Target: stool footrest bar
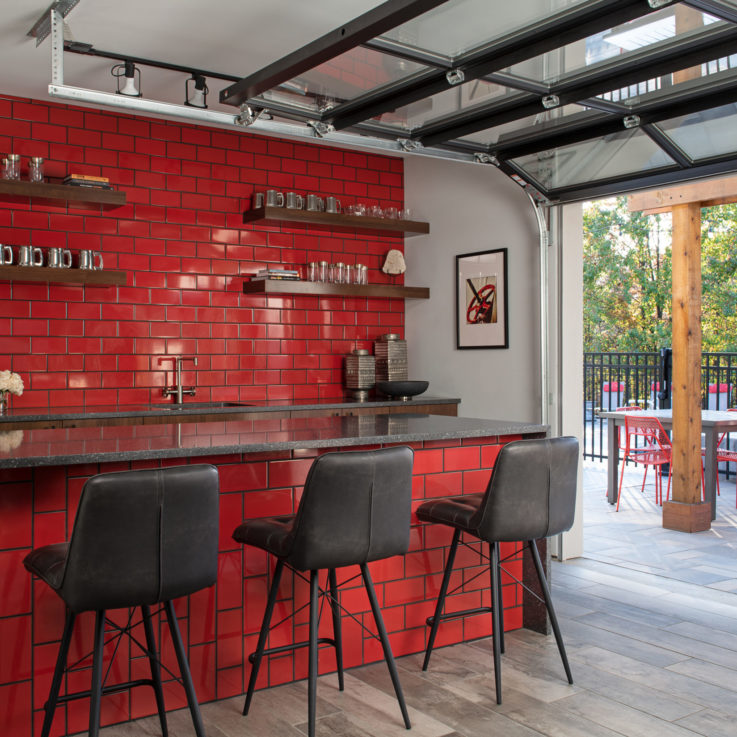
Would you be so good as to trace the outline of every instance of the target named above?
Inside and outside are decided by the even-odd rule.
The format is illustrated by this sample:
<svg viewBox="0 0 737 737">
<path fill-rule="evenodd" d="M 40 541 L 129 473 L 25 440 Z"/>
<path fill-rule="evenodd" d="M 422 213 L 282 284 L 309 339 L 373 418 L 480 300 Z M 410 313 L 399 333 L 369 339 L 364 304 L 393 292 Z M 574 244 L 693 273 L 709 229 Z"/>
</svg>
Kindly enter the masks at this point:
<svg viewBox="0 0 737 737">
<path fill-rule="evenodd" d="M 102 695 L 116 693 L 132 688 L 140 686 L 147 686 L 154 687 L 154 683 L 152 679 L 140 679 L 136 680 L 102 687 Z M 91 690 L 87 690 L 69 694 L 61 695 L 57 697 L 56 701 L 60 703 L 75 700 L 81 698 L 89 697 L 91 694 Z"/>
<path fill-rule="evenodd" d="M 309 641 L 304 641 L 302 642 L 270 648 L 264 648 L 262 655 L 268 655 L 277 654 L 291 651 L 309 646 Z M 331 638 L 318 638 L 317 643 L 319 645 L 326 645 L 335 646 L 335 640 Z M 256 653 L 252 652 L 248 657 L 249 663 L 254 663 Z"/>
<path fill-rule="evenodd" d="M 490 613 L 494 610 L 489 606 L 481 607 L 437 615 L 438 621 L 443 621 L 461 618 L 471 615 Z M 436 616 L 429 616 L 426 621 L 427 626 L 431 626 L 435 623 Z"/>
</svg>

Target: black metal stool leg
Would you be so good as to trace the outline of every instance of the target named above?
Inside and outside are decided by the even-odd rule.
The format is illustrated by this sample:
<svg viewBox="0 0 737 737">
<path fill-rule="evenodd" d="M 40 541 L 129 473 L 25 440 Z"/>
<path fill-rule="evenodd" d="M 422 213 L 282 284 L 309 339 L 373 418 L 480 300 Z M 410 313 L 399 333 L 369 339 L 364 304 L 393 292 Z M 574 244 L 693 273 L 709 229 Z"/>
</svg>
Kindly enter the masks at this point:
<svg viewBox="0 0 737 737">
<path fill-rule="evenodd" d="M 531 552 L 544 598 L 559 651 L 569 683 L 573 684 L 572 676 L 565 648 L 554 609 L 550 593 L 537 547 L 536 541 L 529 541 L 528 545 Z"/>
<path fill-rule="evenodd" d="M 71 610 L 67 609 L 65 625 L 56 663 L 49 695 L 48 699 L 44 707 L 45 713 L 41 737 L 48 737 L 51 727 L 57 703 L 60 688 L 65 668 L 75 620 L 76 616 Z"/>
<path fill-rule="evenodd" d="M 102 690 L 102 668 L 104 641 L 104 629 L 105 623 L 104 610 L 98 610 L 96 614 L 93 657 L 92 680 L 90 692 L 89 737 L 98 737 L 100 725 L 100 714 Z"/>
<path fill-rule="evenodd" d="M 151 617 L 150 607 L 147 605 L 141 605 L 142 614 L 152 680 L 162 731 L 162 737 L 168 737 L 168 731 L 162 686 L 160 665 L 158 659 L 158 654 Z"/>
<path fill-rule="evenodd" d="M 499 610 L 499 623 L 500 645 L 500 651 L 503 655 L 505 651 L 504 626 L 503 588 L 502 585 L 502 570 L 500 565 L 499 570 L 499 574 L 497 577 L 498 594 L 500 603 Z M 497 550 L 497 560 L 501 561 L 500 549 L 500 545 L 498 542 L 489 543 L 490 558 L 490 565 L 491 567 L 492 551 L 492 546 L 496 546 Z"/>
<path fill-rule="evenodd" d="M 377 629 L 383 649 L 385 658 L 400 707 L 406 728 L 410 729 L 411 725 L 390 644 L 384 624 L 382 615 L 380 610 L 367 564 L 364 563 L 360 566 L 365 586 L 372 610 Z"/>
<path fill-rule="evenodd" d="M 194 727 L 197 737 L 205 737 L 204 727 L 202 721 L 199 706 L 194 689 L 188 662 L 175 614 L 173 602 L 169 599 L 164 605 L 172 640 L 177 658 L 182 681 L 185 691 Z"/>
<path fill-rule="evenodd" d="M 253 654 L 253 660 L 247 693 L 242 713 L 245 717 L 248 713 L 256 683 L 261 662 L 269 630 L 270 623 L 285 562 L 281 559 L 277 559 L 277 563 L 274 571 L 272 583 L 268 596 L 266 609 L 263 618 L 256 650 Z"/>
<path fill-rule="evenodd" d="M 337 578 L 335 568 L 328 571 L 329 586 L 333 623 L 333 638 L 335 642 L 335 650 L 339 688 L 340 692 L 344 690 L 343 655 L 341 614 L 338 599 L 338 593 Z"/>
<path fill-rule="evenodd" d="M 318 606 L 319 592 L 318 571 L 313 569 L 310 574 L 309 641 L 308 682 L 308 737 L 314 737 L 315 733 L 316 711 L 316 696 L 318 665 L 318 635 L 319 613 Z"/>
<path fill-rule="evenodd" d="M 501 600 L 499 581 L 500 576 L 499 567 L 499 548 L 497 544 L 492 544 L 491 549 L 491 572 L 492 582 L 491 586 L 492 606 L 492 627 L 493 657 L 495 673 L 496 697 L 498 705 L 502 703 L 501 677 L 501 638 L 500 634 L 501 622 L 500 618 Z"/>
<path fill-rule="evenodd" d="M 425 656 L 423 663 L 422 670 L 426 671 L 428 667 L 430 658 L 441 619 L 448 587 L 461 532 L 459 529 L 455 529 L 450 548 L 449 549 L 448 556 L 432 622 L 430 633 L 428 639 Z"/>
</svg>

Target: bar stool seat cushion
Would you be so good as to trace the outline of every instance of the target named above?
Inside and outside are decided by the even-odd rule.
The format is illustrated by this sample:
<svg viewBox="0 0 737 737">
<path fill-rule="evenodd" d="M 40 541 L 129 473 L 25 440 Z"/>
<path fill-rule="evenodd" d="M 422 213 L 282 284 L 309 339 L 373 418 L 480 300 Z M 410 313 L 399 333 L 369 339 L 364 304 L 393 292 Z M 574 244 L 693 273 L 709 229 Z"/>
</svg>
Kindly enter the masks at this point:
<svg viewBox="0 0 737 737">
<path fill-rule="evenodd" d="M 25 568 L 39 577 L 53 589 L 58 590 L 61 586 L 65 570 L 69 547 L 69 543 L 52 544 L 37 548 L 27 555 L 24 561 Z"/>
<path fill-rule="evenodd" d="M 295 515 L 285 515 L 250 520 L 238 526 L 233 533 L 233 539 L 238 542 L 251 545 L 262 549 L 280 558 L 285 558 L 289 555 L 293 544 Z"/>
<path fill-rule="evenodd" d="M 458 497 L 438 499 L 426 502 L 419 506 L 416 511 L 416 515 L 420 520 L 445 524 L 455 528 L 468 531 L 472 530 L 471 524 L 474 517 L 478 512 L 484 499 L 484 493 L 477 493 Z"/>
</svg>

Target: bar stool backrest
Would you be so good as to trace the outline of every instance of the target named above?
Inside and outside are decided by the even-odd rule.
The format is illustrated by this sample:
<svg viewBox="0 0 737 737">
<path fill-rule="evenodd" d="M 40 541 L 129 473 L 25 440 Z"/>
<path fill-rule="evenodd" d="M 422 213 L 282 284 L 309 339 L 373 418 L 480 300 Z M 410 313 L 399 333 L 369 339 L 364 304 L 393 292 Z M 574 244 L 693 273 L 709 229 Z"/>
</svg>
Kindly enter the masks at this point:
<svg viewBox="0 0 737 737">
<path fill-rule="evenodd" d="M 479 539 L 489 541 L 524 541 L 542 539 L 568 530 L 573 525 L 577 487 L 579 444 L 575 436 L 547 439 L 524 440 L 509 443 L 502 448 L 498 456 L 481 506 L 468 526 L 476 528 Z"/>
<path fill-rule="evenodd" d="M 398 446 L 370 451 L 343 451 L 324 454 L 315 460 L 309 472 L 295 520 L 291 551 L 285 560 L 299 570 L 329 569 L 358 564 L 406 553 L 409 545 L 413 452 L 409 447 Z"/>
<path fill-rule="evenodd" d="M 219 519 L 218 508 L 219 485 L 217 469 L 209 464 L 99 474 L 91 478 L 84 485 L 70 542 L 63 580 L 58 592 L 70 608 L 77 612 L 149 605 L 179 597 L 214 584 L 216 579 Z"/>
</svg>

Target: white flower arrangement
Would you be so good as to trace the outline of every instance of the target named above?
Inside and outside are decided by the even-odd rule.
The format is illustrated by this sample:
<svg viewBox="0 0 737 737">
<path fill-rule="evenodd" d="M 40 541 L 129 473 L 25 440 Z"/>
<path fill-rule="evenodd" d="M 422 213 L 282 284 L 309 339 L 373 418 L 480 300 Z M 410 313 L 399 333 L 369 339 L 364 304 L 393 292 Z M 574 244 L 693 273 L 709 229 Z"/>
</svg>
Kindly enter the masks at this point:
<svg viewBox="0 0 737 737">
<path fill-rule="evenodd" d="M 23 394 L 24 384 L 21 377 L 18 373 L 10 372 L 9 370 L 0 371 L 0 392 L 8 392 L 17 396 L 21 396 Z"/>
<path fill-rule="evenodd" d="M 23 441 L 24 433 L 22 429 L 0 433 L 0 452 L 9 452 L 19 447 Z"/>
</svg>

